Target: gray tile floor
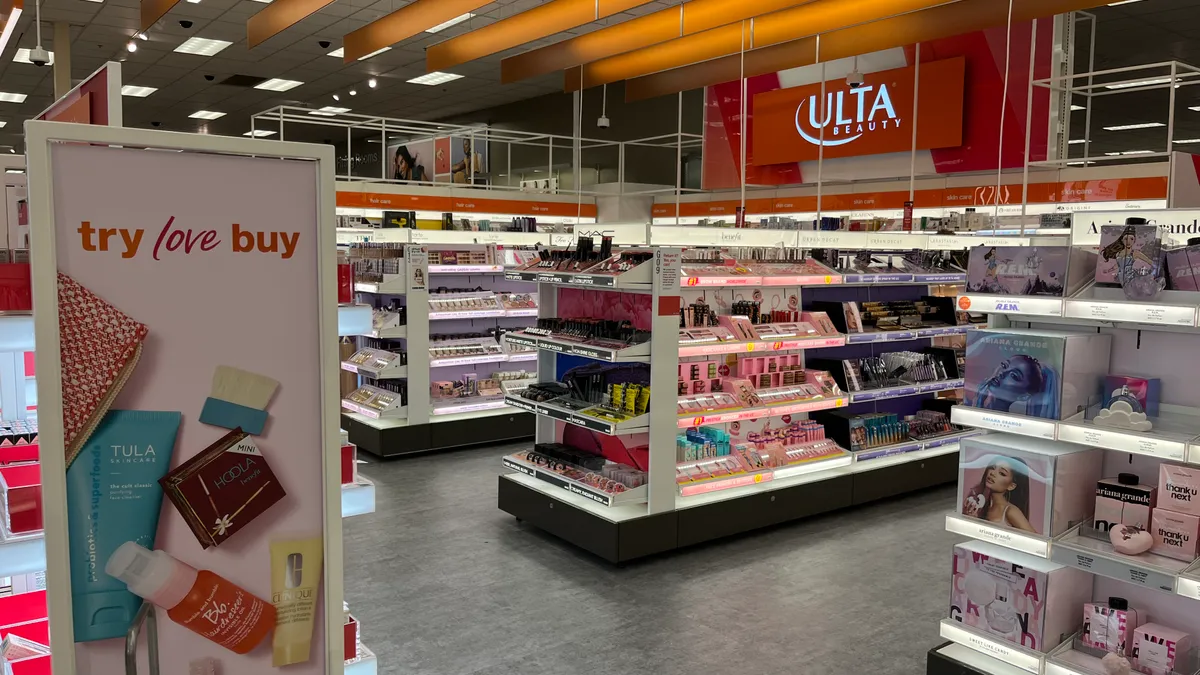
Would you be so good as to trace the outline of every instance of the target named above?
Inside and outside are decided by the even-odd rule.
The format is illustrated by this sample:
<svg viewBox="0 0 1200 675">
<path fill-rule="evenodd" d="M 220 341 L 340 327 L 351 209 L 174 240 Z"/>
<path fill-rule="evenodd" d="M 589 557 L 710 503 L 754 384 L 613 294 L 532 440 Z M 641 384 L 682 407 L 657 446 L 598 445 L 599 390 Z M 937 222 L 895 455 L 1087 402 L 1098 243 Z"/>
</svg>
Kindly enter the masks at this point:
<svg viewBox="0 0 1200 675">
<path fill-rule="evenodd" d="M 376 513 L 345 520 L 346 598 L 362 623 L 363 640 L 379 657 L 381 675 L 666 675 L 670 674 L 741 675 L 856 675 L 860 673 L 924 674 L 925 651 L 939 642 L 936 625 L 945 610 L 952 543 L 957 539 L 943 531 L 943 515 L 953 500 L 953 488 L 939 489 L 719 542 L 617 568 L 524 524 L 496 509 L 496 481 L 504 448 L 484 448 L 360 465 L 378 487 Z"/>
</svg>

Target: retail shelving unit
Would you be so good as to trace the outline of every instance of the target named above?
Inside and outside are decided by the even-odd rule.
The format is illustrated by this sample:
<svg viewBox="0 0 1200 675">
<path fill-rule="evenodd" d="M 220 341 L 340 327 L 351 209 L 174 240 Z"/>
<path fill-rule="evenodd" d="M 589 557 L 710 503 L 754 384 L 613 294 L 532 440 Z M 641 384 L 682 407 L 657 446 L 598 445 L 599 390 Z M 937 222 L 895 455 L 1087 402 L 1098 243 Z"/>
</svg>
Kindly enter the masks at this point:
<svg viewBox="0 0 1200 675">
<path fill-rule="evenodd" d="M 843 276 L 831 270 L 809 275 L 748 273 L 710 274 L 683 267 L 681 249 L 657 246 L 652 261 L 616 276 L 532 270 L 508 272 L 509 279 L 538 282 L 541 317 L 556 317 L 564 289 L 590 294 L 650 295 L 648 306 L 655 308 L 650 341 L 623 348 L 592 345 L 535 333 L 510 333 L 505 339 L 539 351 L 539 374 L 558 373 L 560 357 L 581 357 L 592 362 L 649 364 L 652 395 L 647 414 L 618 421 L 600 420 L 554 402 L 535 402 L 510 394 L 508 403 L 538 415 L 538 442 L 555 442 L 569 425 L 648 443 L 648 483 L 614 495 L 524 460 L 520 453 L 502 458 L 506 472 L 499 478 L 499 507 L 510 514 L 611 561 L 621 562 L 954 480 L 959 439 L 979 432 L 972 430 L 927 440 L 901 442 L 853 454 L 846 451 L 820 459 L 699 484 L 676 483 L 676 434 L 686 428 L 743 424 L 750 420 L 798 420 L 808 413 L 856 406 L 863 412 L 960 388 L 962 379 L 907 384 L 868 391 L 847 392 L 801 401 L 685 416 L 677 410 L 676 386 L 681 360 L 718 355 L 789 352 L 804 355 L 834 349 L 858 353 L 974 330 L 974 325 L 916 329 L 911 331 L 825 335 L 819 337 L 713 343 L 680 343 L 678 309 L 697 290 L 741 292 L 773 285 L 796 287 L 798 295 L 830 293 L 859 297 L 885 286 L 898 294 L 925 292 L 934 282 L 907 277 L 883 283 L 861 280 L 845 285 Z M 811 233 L 738 230 L 739 244 L 776 246 L 780 234 L 797 238 Z M 902 243 L 928 242 L 927 236 L 899 233 Z M 947 274 L 939 282 L 963 282 L 965 274 Z M 635 303 L 598 299 L 587 301 L 606 306 Z"/>
<path fill-rule="evenodd" d="M 495 261 L 496 245 L 453 241 L 404 245 L 404 257 L 397 272 L 377 282 L 357 282 L 354 289 L 367 300 L 403 298 L 406 322 L 399 326 L 397 313 L 376 312 L 371 327 L 355 334 L 389 341 L 384 348 L 361 348 L 352 359 L 343 362 L 342 369 L 377 379 L 394 378 L 407 380 L 407 405 L 393 392 L 365 383 L 343 399 L 342 423 L 356 447 L 384 457 L 490 442 L 499 442 L 533 436 L 533 415 L 507 406 L 502 396 L 434 400 L 431 396 L 431 383 L 443 380 L 452 381 L 472 372 L 485 378 L 491 370 L 521 371 L 536 365 L 535 351 L 502 345 L 493 338 L 437 340 L 438 335 L 474 333 L 497 328 L 515 329 L 536 321 L 536 308 L 504 308 L 495 292 L 505 292 L 504 265 L 497 262 L 429 265 L 430 252 L 448 248 L 470 248 L 488 252 L 488 258 Z M 524 245 L 532 237 L 548 237 L 534 233 L 431 232 L 450 235 L 508 235 L 516 241 L 509 246 Z M 460 286 L 471 290 L 455 293 L 436 293 L 439 288 Z M 410 238 L 422 230 L 401 230 L 392 238 Z M 395 355 L 402 350 L 408 357 L 404 366 Z"/>
<path fill-rule="evenodd" d="M 1165 291 L 1149 302 L 1128 301 L 1121 290 L 1089 285 L 1063 298 L 963 294 L 958 301 L 959 308 L 989 315 L 989 328 L 1025 328 L 1100 332 L 1113 336 L 1108 373 L 1162 379 L 1165 400 L 1190 403 L 1200 397 L 1193 366 L 1195 349 L 1200 346 L 1200 292 Z M 956 511 L 946 515 L 946 531 L 1041 558 L 1092 574 L 1092 600 L 1120 597 L 1149 615 L 1149 621 L 1176 627 L 1196 636 L 1200 631 L 1200 560 L 1179 560 L 1150 553 L 1132 556 L 1116 552 L 1106 535 L 1100 538 L 1089 527 L 1091 519 L 1048 537 L 965 516 Z M 977 430 L 1003 433 L 992 440 L 1020 436 L 1103 450 L 1103 476 L 1114 476 L 1118 471 L 1138 473 L 1145 482 L 1156 486 L 1161 463 L 1200 466 L 1200 408 L 1162 403 L 1152 431 L 1142 432 L 1095 425 L 1099 404 L 1061 420 L 962 406 L 953 408 L 952 421 Z M 1104 675 L 1100 659 L 1104 652 L 1091 649 L 1075 634 L 1041 651 L 1029 650 L 995 635 L 948 618 L 941 622 L 940 635 L 951 642 L 929 651 L 927 675 L 967 674 Z M 1082 622 L 1083 608 L 1077 610 Z"/>
</svg>

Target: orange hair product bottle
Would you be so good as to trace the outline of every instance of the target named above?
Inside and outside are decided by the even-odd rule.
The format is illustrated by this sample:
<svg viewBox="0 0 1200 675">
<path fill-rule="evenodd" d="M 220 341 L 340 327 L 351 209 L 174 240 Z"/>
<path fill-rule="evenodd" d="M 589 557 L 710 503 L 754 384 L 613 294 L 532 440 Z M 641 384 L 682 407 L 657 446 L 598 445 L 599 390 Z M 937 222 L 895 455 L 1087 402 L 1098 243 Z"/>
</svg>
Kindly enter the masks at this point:
<svg viewBox="0 0 1200 675">
<path fill-rule="evenodd" d="M 175 622 L 221 646 L 241 655 L 250 652 L 269 635 L 276 623 L 276 610 L 274 606 L 211 571 L 195 569 L 160 550 L 151 551 L 133 542 L 126 542 L 115 551 L 105 566 L 105 573 L 124 582 L 131 592 L 167 610 L 167 615 Z"/>
</svg>

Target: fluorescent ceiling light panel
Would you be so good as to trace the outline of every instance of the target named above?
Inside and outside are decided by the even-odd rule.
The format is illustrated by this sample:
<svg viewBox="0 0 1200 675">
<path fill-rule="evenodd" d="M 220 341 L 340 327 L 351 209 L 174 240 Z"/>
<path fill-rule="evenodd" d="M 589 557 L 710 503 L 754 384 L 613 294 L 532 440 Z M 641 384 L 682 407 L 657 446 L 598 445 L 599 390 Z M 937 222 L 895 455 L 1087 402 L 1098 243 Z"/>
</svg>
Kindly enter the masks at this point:
<svg viewBox="0 0 1200 675">
<path fill-rule="evenodd" d="M 27 96 L 26 94 L 4 92 L 0 92 L 0 102 L 22 103 L 26 100 Z"/>
<path fill-rule="evenodd" d="M 473 13 L 466 13 L 437 25 L 427 29 L 425 32 L 430 33 L 435 33 L 463 22 L 475 16 Z"/>
<path fill-rule="evenodd" d="M 385 47 L 370 53 L 358 59 L 358 61 L 364 61 L 392 49 L 392 47 Z M 344 47 L 339 47 L 339 48 L 328 53 L 327 56 L 342 58 L 344 57 Z"/>
<path fill-rule="evenodd" d="M 1087 142 L 1087 140 L 1085 139 L 1073 139 L 1075 140 L 1070 140 L 1069 139 L 1068 144 L 1082 144 Z"/>
<path fill-rule="evenodd" d="M 344 55 L 344 47 L 340 47 L 326 54 L 331 57 L 342 58 Z"/>
<path fill-rule="evenodd" d="M 305 83 L 299 81 L 276 78 L 272 78 L 254 86 L 254 88 L 259 89 L 278 92 L 288 91 Z"/>
<path fill-rule="evenodd" d="M 1072 104 L 1070 110 L 1073 111 L 1077 111 L 1086 110 L 1085 106 L 1078 105 L 1076 104 Z"/>
<path fill-rule="evenodd" d="M 1167 84 L 1171 82 L 1171 78 L 1157 78 L 1155 79 L 1143 80 L 1109 85 L 1105 85 L 1105 89 L 1121 89 L 1155 85 L 1162 84 Z"/>
<path fill-rule="evenodd" d="M 7 125 L 7 122 L 3 121 L 0 121 L 0 128 L 1 128 Z"/>
<path fill-rule="evenodd" d="M 1200 143 L 1200 137 L 1195 139 L 1185 139 L 1175 140 L 1172 142 L 1179 144 L 1193 144 Z"/>
<path fill-rule="evenodd" d="M 1191 106 L 1190 105 L 1189 110 L 1196 111 L 1200 112 L 1200 106 Z"/>
<path fill-rule="evenodd" d="M 203 110 L 199 110 L 189 115 L 190 118 L 209 120 L 215 120 L 226 115 L 226 113 L 222 112 Z"/>
<path fill-rule="evenodd" d="M 333 116 L 348 112 L 352 109 L 349 108 L 333 106 L 326 106 L 316 110 L 310 111 L 310 115 Z"/>
<path fill-rule="evenodd" d="M 190 54 L 211 57 L 230 46 L 233 42 L 196 37 L 192 37 L 178 46 L 173 51 L 180 53 Z"/>
<path fill-rule="evenodd" d="M 31 50 L 27 48 L 21 48 L 16 51 L 13 61 L 19 63 L 33 64 L 29 57 L 31 52 Z M 54 65 L 54 52 L 49 52 L 50 59 L 46 65 Z"/>
<path fill-rule="evenodd" d="M 147 87 L 132 85 L 124 85 L 121 92 L 123 96 L 142 97 L 146 97 L 157 91 L 157 88 L 153 87 Z"/>
<path fill-rule="evenodd" d="M 432 86 L 448 82 L 462 78 L 464 76 L 456 74 L 435 71 L 418 77 L 407 80 L 408 83 L 420 84 L 425 85 Z"/>
<path fill-rule="evenodd" d="M 1103 153 L 1107 156 L 1119 156 L 1134 155 L 1151 154 L 1155 151 L 1147 150 L 1132 150 L 1134 151 L 1113 152 L 1109 152 Z"/>
<path fill-rule="evenodd" d="M 1108 3 L 1107 6 L 1111 7 L 1134 3 L 1144 1 L 1142 0 L 1120 0 L 1117 2 Z"/>
<path fill-rule="evenodd" d="M 276 134 L 276 132 L 268 130 L 256 129 L 258 130 L 249 131 L 243 134 L 244 136 L 261 137 L 271 136 Z"/>
<path fill-rule="evenodd" d="M 1154 128 L 1167 126 L 1163 123 L 1157 122 L 1148 122 L 1146 123 L 1141 123 L 1125 125 L 1120 125 L 1108 127 L 1103 127 L 1104 130 L 1109 131 L 1121 131 Z"/>
</svg>

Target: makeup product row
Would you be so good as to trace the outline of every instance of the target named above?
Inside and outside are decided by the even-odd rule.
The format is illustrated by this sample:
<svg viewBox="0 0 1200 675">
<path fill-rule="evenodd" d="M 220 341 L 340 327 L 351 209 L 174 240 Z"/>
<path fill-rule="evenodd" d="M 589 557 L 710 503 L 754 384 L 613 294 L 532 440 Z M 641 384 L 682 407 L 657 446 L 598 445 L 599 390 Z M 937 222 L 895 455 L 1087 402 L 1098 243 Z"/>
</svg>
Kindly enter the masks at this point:
<svg viewBox="0 0 1200 675">
<path fill-rule="evenodd" d="M 679 396 L 677 403 L 677 414 L 683 416 L 696 416 L 714 412 L 762 406 L 783 405 L 819 399 L 839 394 L 836 384 L 827 372 L 811 370 L 791 370 L 795 384 L 758 388 L 751 379 L 739 377 L 723 377 L 718 380 L 703 379 L 693 380 L 680 380 L 679 387 L 691 389 L 705 388 L 706 392 L 694 392 Z M 702 362 L 698 364 L 681 363 L 681 377 L 691 376 L 693 365 L 699 365 L 706 376 L 711 362 Z"/>
<path fill-rule="evenodd" d="M 632 467 L 608 461 L 602 456 L 589 453 L 558 443 L 536 444 L 535 450 L 519 454 L 518 457 L 542 470 L 550 471 L 610 494 L 618 494 L 646 484 L 647 474 Z"/>
<path fill-rule="evenodd" d="M 809 359 L 810 364 L 819 368 L 825 368 L 834 373 L 839 384 L 847 391 L 858 392 L 884 388 L 909 383 L 933 382 L 951 379 L 941 352 L 889 352 L 867 357 L 843 359 L 839 361 L 827 359 Z"/>
<path fill-rule="evenodd" d="M 403 406 L 408 405 L 407 394 L 407 380 L 375 380 L 368 378 L 363 378 L 363 386 L 348 394 L 346 399 L 358 406 L 368 408 L 376 412 L 381 413 L 391 408 L 396 404 Z"/>
<path fill-rule="evenodd" d="M 598 344 L 611 344 L 625 346 L 644 343 L 650 339 L 650 331 L 637 330 L 630 321 L 621 321 L 587 318 L 566 319 L 560 318 L 538 318 L 535 328 L 526 329 L 527 332 L 579 341 L 588 341 Z"/>
<path fill-rule="evenodd" d="M 834 322 L 838 329 L 847 333 L 859 333 L 875 331 L 900 331 L 956 325 L 957 319 L 954 311 L 953 298 L 939 299 L 932 295 L 918 301 L 861 302 L 837 302 L 819 301 L 812 303 L 814 309 L 821 310 L 834 317 Z"/>
<path fill-rule="evenodd" d="M 440 340 L 432 342 L 429 348 L 429 355 L 431 360 L 456 359 L 476 357 L 499 356 L 505 354 L 501 344 L 490 337 L 473 337 L 457 340 Z"/>
<path fill-rule="evenodd" d="M 405 244 L 394 242 L 358 242 L 348 245 L 347 256 L 352 259 L 399 259 L 403 258 Z"/>
<path fill-rule="evenodd" d="M 810 417 L 821 424 L 833 440 L 855 452 L 913 441 L 927 441 L 943 436 L 963 432 L 963 428 L 950 422 L 950 417 L 941 411 L 923 409 L 905 417 L 892 413 L 877 413 L 855 414 L 840 410 L 813 412 Z"/>
<path fill-rule="evenodd" d="M 767 471 L 773 469 L 842 456 L 846 453 L 829 439 L 819 438 L 809 441 L 800 441 L 790 444 L 783 440 L 784 436 L 750 443 L 744 442 L 731 444 L 729 435 L 718 429 L 703 428 L 689 431 L 677 438 L 677 456 L 676 479 L 680 487 Z"/>
<path fill-rule="evenodd" d="M 1091 602 L 1083 604 L 1083 626 L 1080 637 L 1082 644 L 1093 649 L 1127 657 L 1134 671 L 1151 675 L 1170 675 L 1177 672 L 1191 672 L 1191 653 L 1192 637 L 1186 632 L 1161 624 L 1151 623 L 1147 610 L 1131 607 L 1127 598 L 1111 597 L 1107 601 Z"/>
<path fill-rule="evenodd" d="M 560 249 L 543 249 L 539 254 L 539 261 L 534 267 L 537 271 L 579 273 L 587 271 L 612 257 L 612 237 L 602 237 L 598 249 L 595 245 L 593 238 L 588 236 L 580 236 L 575 244 L 574 248 Z"/>
<path fill-rule="evenodd" d="M 372 283 L 383 283 L 387 275 L 396 275 L 400 274 L 403 261 L 400 257 L 394 258 L 353 260 L 353 273 L 355 282 Z"/>
<path fill-rule="evenodd" d="M 442 229 L 452 231 L 509 232 L 524 232 L 533 233 L 541 231 L 535 217 L 513 217 L 509 223 L 495 222 L 485 219 L 472 222 L 469 218 L 454 219 L 453 213 L 446 212 L 442 214 Z"/>
<path fill-rule="evenodd" d="M 444 399 L 475 398 L 498 398 L 503 396 L 500 378 L 489 378 L 479 379 L 476 373 L 465 373 L 460 380 L 452 381 L 433 381 L 430 386 L 431 398 L 435 400 Z"/>
<path fill-rule="evenodd" d="M 478 249 L 452 250 L 429 250 L 429 264 L 450 266 L 459 265 L 467 265 L 474 266 L 495 264 L 490 247 L 485 247 Z"/>
<path fill-rule="evenodd" d="M 429 304 L 430 312 L 436 313 L 451 312 L 460 312 L 467 313 L 502 309 L 497 296 L 486 291 L 431 293 L 429 297 Z"/>
<path fill-rule="evenodd" d="M 378 371 L 392 364 L 407 365 L 407 353 L 403 351 L 389 351 L 376 347 L 362 347 L 346 361 L 357 366 L 364 367 L 370 370 Z"/>
</svg>

